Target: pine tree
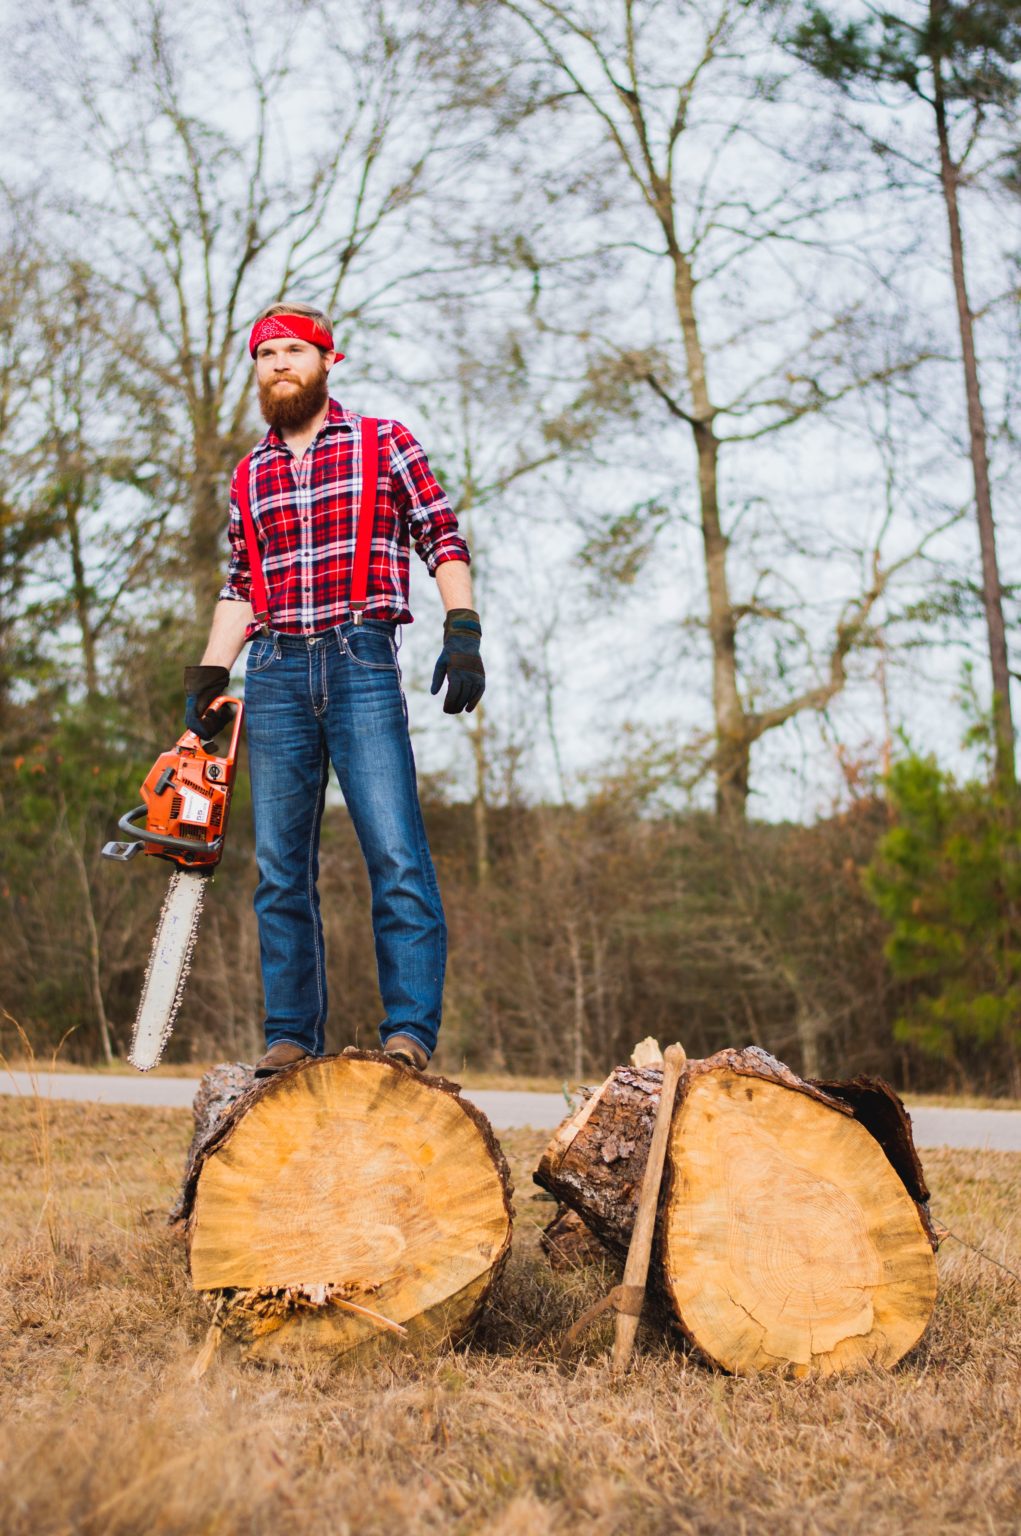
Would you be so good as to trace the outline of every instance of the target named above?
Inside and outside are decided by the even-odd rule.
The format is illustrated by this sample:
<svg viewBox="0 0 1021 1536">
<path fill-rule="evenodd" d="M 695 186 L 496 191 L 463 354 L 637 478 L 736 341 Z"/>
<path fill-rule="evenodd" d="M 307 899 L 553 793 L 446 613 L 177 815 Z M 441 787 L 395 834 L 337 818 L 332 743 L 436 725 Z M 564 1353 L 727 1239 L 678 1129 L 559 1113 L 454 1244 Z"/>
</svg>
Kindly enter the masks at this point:
<svg viewBox="0 0 1021 1536">
<path fill-rule="evenodd" d="M 964 1086 L 978 1072 L 989 1086 L 1007 1086 L 1013 1096 L 1021 1096 L 1021 827 L 1013 798 L 1006 799 L 978 783 L 959 785 L 930 758 L 911 757 L 894 766 L 888 787 L 897 822 L 880 843 L 866 873 L 866 888 L 891 926 L 885 950 L 896 978 L 912 984 L 907 1005 L 895 1024 L 896 1037 L 953 1066 Z"/>
</svg>

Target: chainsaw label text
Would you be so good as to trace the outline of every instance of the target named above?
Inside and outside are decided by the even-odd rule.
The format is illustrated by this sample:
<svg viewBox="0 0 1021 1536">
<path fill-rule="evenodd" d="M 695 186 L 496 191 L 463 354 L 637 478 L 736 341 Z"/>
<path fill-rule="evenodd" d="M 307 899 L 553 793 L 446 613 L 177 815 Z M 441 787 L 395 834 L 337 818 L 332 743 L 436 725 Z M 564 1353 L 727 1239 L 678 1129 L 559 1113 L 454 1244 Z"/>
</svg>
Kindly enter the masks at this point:
<svg viewBox="0 0 1021 1536">
<path fill-rule="evenodd" d="M 208 823 L 210 812 L 210 802 L 201 795 L 192 790 L 185 790 L 183 796 L 183 807 L 180 819 L 190 823 L 204 825 Z"/>
</svg>

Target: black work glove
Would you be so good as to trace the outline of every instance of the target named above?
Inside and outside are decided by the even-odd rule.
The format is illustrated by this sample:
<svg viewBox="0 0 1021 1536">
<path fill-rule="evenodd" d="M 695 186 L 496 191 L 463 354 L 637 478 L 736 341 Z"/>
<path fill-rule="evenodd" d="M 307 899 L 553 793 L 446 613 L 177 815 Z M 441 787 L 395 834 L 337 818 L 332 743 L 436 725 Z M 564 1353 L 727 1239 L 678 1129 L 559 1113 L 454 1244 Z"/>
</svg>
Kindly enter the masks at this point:
<svg viewBox="0 0 1021 1536">
<path fill-rule="evenodd" d="M 233 716 L 233 710 L 229 705 L 207 714 L 213 700 L 227 691 L 230 679 L 229 670 L 222 666 L 186 666 L 184 673 L 184 686 L 186 695 L 185 714 L 185 726 L 206 742 L 216 736 Z"/>
<path fill-rule="evenodd" d="M 443 706 L 444 712 L 450 714 L 474 710 L 485 690 L 485 670 L 480 656 L 481 626 L 478 614 L 470 609 L 450 609 L 445 618 L 443 648 L 435 665 L 430 692 L 436 696 L 446 678 L 448 684 Z"/>
</svg>

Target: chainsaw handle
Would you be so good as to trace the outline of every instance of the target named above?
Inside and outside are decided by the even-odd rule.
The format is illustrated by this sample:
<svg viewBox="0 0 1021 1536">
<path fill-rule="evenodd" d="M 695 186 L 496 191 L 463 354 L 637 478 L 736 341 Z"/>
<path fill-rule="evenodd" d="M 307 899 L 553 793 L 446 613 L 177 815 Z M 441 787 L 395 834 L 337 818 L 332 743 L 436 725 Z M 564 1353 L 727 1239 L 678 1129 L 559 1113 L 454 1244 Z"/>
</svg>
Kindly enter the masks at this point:
<svg viewBox="0 0 1021 1536">
<path fill-rule="evenodd" d="M 168 849 L 206 855 L 220 852 L 224 841 L 222 835 L 207 843 L 198 844 L 191 839 L 153 832 L 136 824 L 136 817 L 147 815 L 147 809 L 144 803 L 135 807 L 119 818 L 118 828 L 126 834 L 142 838 L 146 844 L 151 843 Z"/>
<path fill-rule="evenodd" d="M 234 716 L 230 741 L 225 754 L 220 754 L 215 745 L 215 738 L 202 738 L 194 732 L 189 732 L 209 756 L 220 756 L 232 767 L 236 759 L 244 710 L 244 705 L 241 699 L 233 696 L 221 695 L 213 700 L 207 708 L 207 714 L 221 706 L 234 705 Z"/>
<path fill-rule="evenodd" d="M 228 764 L 233 765 L 237 755 L 244 712 L 244 705 L 242 699 L 234 696 L 223 695 L 214 700 L 213 707 L 228 704 L 233 705 L 235 710 L 230 742 L 225 757 Z"/>
</svg>

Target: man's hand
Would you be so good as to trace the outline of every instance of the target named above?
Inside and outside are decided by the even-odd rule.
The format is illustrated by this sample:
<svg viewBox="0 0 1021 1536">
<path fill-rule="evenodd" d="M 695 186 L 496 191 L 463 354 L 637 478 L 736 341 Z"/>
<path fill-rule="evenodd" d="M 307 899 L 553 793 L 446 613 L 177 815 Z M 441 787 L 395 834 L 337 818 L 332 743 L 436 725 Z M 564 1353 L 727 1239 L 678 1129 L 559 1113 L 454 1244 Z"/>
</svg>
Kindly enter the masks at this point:
<svg viewBox="0 0 1021 1536">
<path fill-rule="evenodd" d="M 473 609 L 455 608 L 447 612 L 444 628 L 444 645 L 435 666 L 430 692 L 434 695 L 438 694 L 446 677 L 447 689 L 443 706 L 444 712 L 450 714 L 474 711 L 485 690 L 485 670 L 480 656 L 481 626 L 478 614 Z"/>
<path fill-rule="evenodd" d="M 185 714 L 185 726 L 204 740 L 209 740 L 216 736 L 233 716 L 233 710 L 228 706 L 207 714 L 213 700 L 226 692 L 229 686 L 230 672 L 226 667 L 215 665 L 188 666 L 184 673 L 184 686 L 186 695 Z"/>
</svg>

